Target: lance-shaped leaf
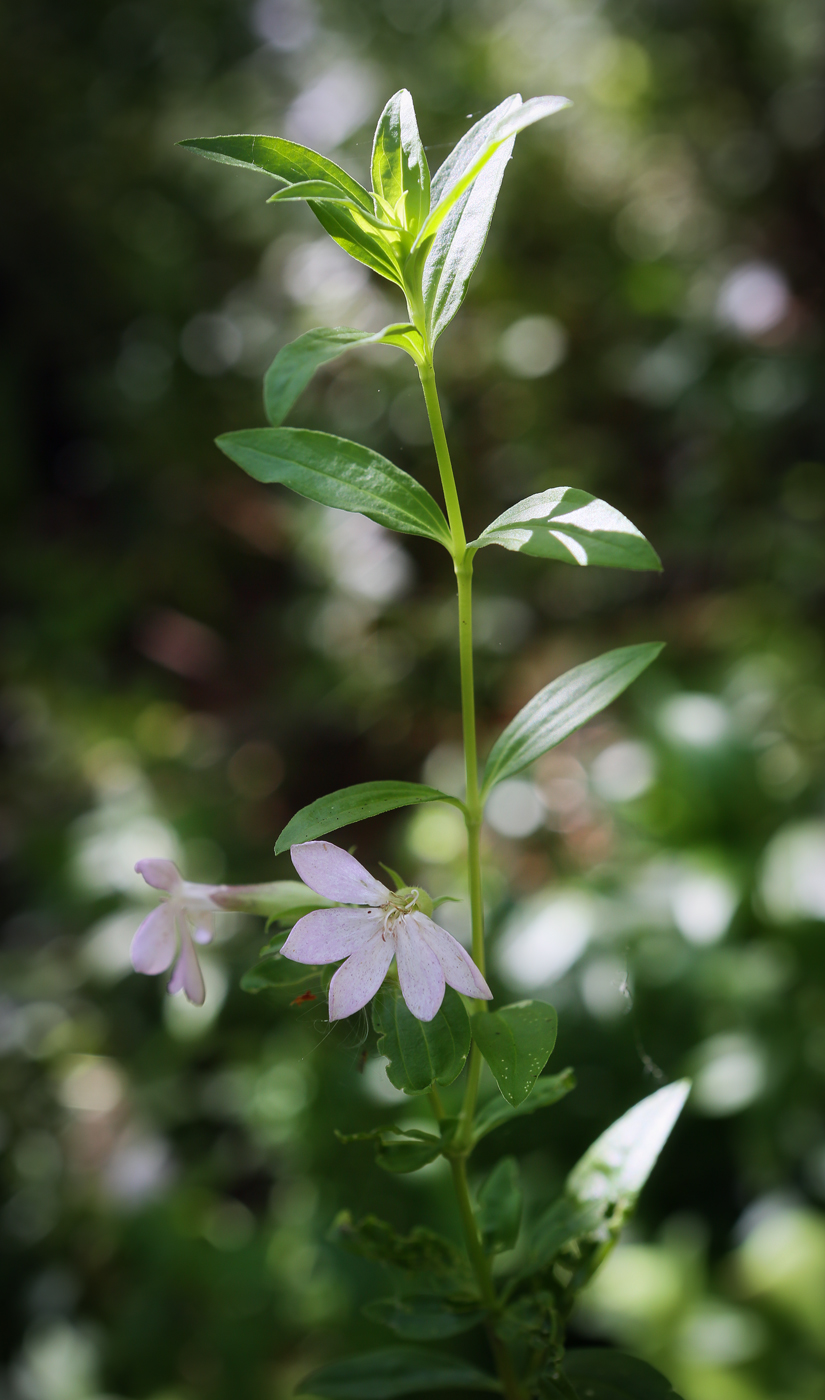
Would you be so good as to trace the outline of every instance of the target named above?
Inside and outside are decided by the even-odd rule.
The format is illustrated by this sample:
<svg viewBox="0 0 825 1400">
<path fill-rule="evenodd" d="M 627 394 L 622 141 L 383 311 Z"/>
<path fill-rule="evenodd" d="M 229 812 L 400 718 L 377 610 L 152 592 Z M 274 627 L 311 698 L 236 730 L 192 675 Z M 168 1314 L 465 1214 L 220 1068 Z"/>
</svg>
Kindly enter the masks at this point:
<svg viewBox="0 0 825 1400">
<path fill-rule="evenodd" d="M 515 1107 L 526 1100 L 554 1048 L 557 1032 L 557 1016 L 553 1007 L 540 1001 L 528 1000 L 491 1012 L 478 1013 L 472 1017 L 472 1035 L 492 1071 L 501 1091 L 508 1103 Z"/>
<path fill-rule="evenodd" d="M 318 799 L 295 814 L 281 833 L 275 847 L 275 854 L 280 854 L 293 845 L 312 840 L 345 826 L 398 808 L 434 801 L 446 801 L 461 807 L 460 801 L 426 785 L 392 780 L 379 780 L 372 782 L 354 785 Z"/>
<path fill-rule="evenodd" d="M 403 349 L 412 354 L 421 344 L 420 336 L 411 323 L 396 323 L 374 333 L 347 328 L 318 327 L 305 333 L 279 351 L 264 377 L 264 403 L 267 416 L 273 427 L 279 427 L 302 392 L 322 365 L 336 358 L 349 349 L 361 345 L 382 344 Z"/>
<path fill-rule="evenodd" d="M 298 494 L 324 505 L 363 514 L 387 528 L 430 538 L 450 549 L 449 527 L 439 506 L 422 485 L 383 456 L 362 445 L 326 433 L 294 428 L 243 429 L 215 439 L 220 449 L 259 482 L 284 484 Z"/>
<path fill-rule="evenodd" d="M 474 1144 L 498 1127 L 543 1108 L 555 1104 L 575 1087 L 575 1075 L 569 1068 L 556 1075 L 539 1078 L 527 1098 L 517 1106 L 510 1105 L 503 1097 L 496 1097 L 482 1106 L 476 1116 L 474 1126 Z"/>
<path fill-rule="evenodd" d="M 523 129 L 569 105 L 569 100 L 559 96 L 546 96 L 503 104 L 476 126 L 484 125 L 482 139 L 468 140 L 477 129 L 472 129 L 456 147 L 439 171 L 433 186 L 432 209 L 416 240 L 416 245 L 422 245 L 435 234 L 451 210 L 501 146 Z"/>
<path fill-rule="evenodd" d="M 310 200 L 331 201 L 337 203 L 351 204 L 355 202 L 352 196 L 338 186 L 323 180 L 307 180 L 297 182 L 282 188 L 268 198 L 268 203 L 289 201 Z"/>
<path fill-rule="evenodd" d="M 350 204 L 300 195 L 308 200 L 309 206 L 322 225 L 346 252 L 395 284 L 404 285 L 391 244 L 365 221 L 374 219 L 373 200 L 369 193 L 345 171 L 327 158 L 299 144 L 275 137 L 260 135 L 229 135 L 187 140 L 179 144 L 210 159 L 264 173 L 290 186 L 315 180 L 338 189 Z M 355 210 L 360 210 L 364 222 L 358 223 Z"/>
<path fill-rule="evenodd" d="M 497 544 L 509 550 L 580 565 L 594 565 L 635 570 L 661 570 L 661 561 L 644 536 L 617 510 L 585 492 L 571 488 L 555 488 L 529 497 L 510 508 L 489 525 L 470 547 L 478 549 L 491 544 Z"/>
<path fill-rule="evenodd" d="M 374 1026 L 379 1036 L 378 1052 L 388 1058 L 387 1075 L 392 1085 L 408 1094 L 428 1093 L 434 1083 L 445 1086 L 453 1082 L 464 1067 L 471 1045 L 470 1023 L 462 1000 L 452 988 L 447 987 L 440 1009 L 431 1022 L 420 1022 L 408 1009 L 398 988 L 386 985 L 374 1000 L 372 1013 Z"/>
<path fill-rule="evenodd" d="M 478 1198 L 477 1223 L 485 1249 L 489 1252 L 498 1252 L 513 1249 L 517 1241 L 522 1217 L 523 1197 L 519 1168 L 514 1157 L 505 1157 L 495 1167 L 480 1190 Z"/>
<path fill-rule="evenodd" d="M 689 1080 L 681 1080 L 662 1088 L 638 1103 L 608 1128 L 587 1150 L 568 1176 L 565 1191 L 570 1198 L 582 1204 L 593 1203 L 614 1205 L 620 1203 L 632 1208 L 651 1172 L 684 1106 L 691 1087 Z"/>
<path fill-rule="evenodd" d="M 584 1348 L 571 1351 L 566 1354 L 562 1369 L 565 1378 L 573 1384 L 576 1394 L 597 1400 L 680 1400 L 668 1379 L 646 1362 L 608 1348 Z M 558 1400 L 569 1400 L 569 1391 L 558 1388 Z M 552 1383 L 546 1394 L 556 1400 Z"/>
<path fill-rule="evenodd" d="M 409 1294 L 401 1296 L 374 1300 L 364 1305 L 361 1310 L 369 1319 L 390 1328 L 404 1338 L 414 1341 L 434 1341 L 460 1334 L 473 1328 L 484 1320 L 485 1314 L 468 1300 L 456 1301 L 427 1294 Z"/>
<path fill-rule="evenodd" d="M 333 187 L 370 213 L 374 210 L 370 194 L 352 177 L 334 162 L 305 146 L 280 138 L 267 135 L 237 134 L 185 140 L 179 143 L 184 148 L 193 150 L 209 159 L 265 173 L 287 185 L 311 181 L 320 181 Z"/>
<path fill-rule="evenodd" d="M 394 1397 L 435 1391 L 460 1389 L 490 1391 L 501 1391 L 501 1385 L 494 1377 L 453 1356 L 411 1347 L 397 1347 L 365 1354 L 319 1368 L 303 1379 L 296 1389 L 296 1394 L 308 1394 L 330 1400 L 390 1400 Z"/>
<path fill-rule="evenodd" d="M 646 643 L 613 650 L 566 673 L 539 692 L 516 716 L 499 737 L 491 751 L 486 764 L 482 795 L 485 799 L 494 785 L 520 771 L 599 713 L 629 686 L 661 652 L 664 643 Z"/>
<path fill-rule="evenodd" d="M 412 98 L 407 90 L 400 90 L 388 101 L 376 128 L 371 161 L 373 190 L 388 212 L 393 212 L 408 229 L 415 233 L 430 211 L 430 174 L 425 152 L 420 139 Z"/>
</svg>

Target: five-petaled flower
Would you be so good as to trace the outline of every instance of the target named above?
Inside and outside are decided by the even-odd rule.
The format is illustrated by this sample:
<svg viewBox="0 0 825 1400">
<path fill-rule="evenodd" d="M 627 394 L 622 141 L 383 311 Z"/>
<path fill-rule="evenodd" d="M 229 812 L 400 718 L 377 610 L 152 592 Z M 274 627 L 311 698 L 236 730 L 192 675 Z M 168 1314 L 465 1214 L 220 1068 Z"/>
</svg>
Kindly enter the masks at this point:
<svg viewBox="0 0 825 1400">
<path fill-rule="evenodd" d="M 222 887 L 184 881 L 173 862 L 163 859 L 138 860 L 135 869 L 151 887 L 167 893 L 169 897 L 145 918 L 135 933 L 131 947 L 131 960 L 136 971 L 148 974 L 163 973 L 175 962 L 168 989 L 172 995 L 182 989 L 189 1001 L 199 1006 L 205 1001 L 205 987 L 195 945 L 209 943 L 214 936 L 214 913 L 221 907 L 212 896 Z"/>
<path fill-rule="evenodd" d="M 329 992 L 329 1020 L 341 1019 L 361 1009 L 379 991 L 394 956 L 402 995 L 411 1013 L 421 1021 L 432 1021 L 441 1006 L 447 984 L 470 998 L 492 999 L 491 991 L 469 954 L 449 933 L 431 920 L 432 903 L 424 891 L 407 887 L 392 893 L 347 852 L 326 841 L 311 841 L 291 847 L 292 862 L 304 882 L 315 892 L 341 903 L 361 907 L 320 909 L 304 915 L 294 926 L 281 951 L 284 956 L 301 963 L 318 965 L 346 959 L 332 977 Z"/>
</svg>

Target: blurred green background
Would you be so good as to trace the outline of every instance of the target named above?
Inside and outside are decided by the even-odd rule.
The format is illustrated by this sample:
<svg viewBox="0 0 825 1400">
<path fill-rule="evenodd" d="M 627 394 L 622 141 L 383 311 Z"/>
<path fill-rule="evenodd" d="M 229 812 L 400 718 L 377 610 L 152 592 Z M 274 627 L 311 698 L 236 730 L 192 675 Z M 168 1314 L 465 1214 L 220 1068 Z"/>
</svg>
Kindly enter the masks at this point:
<svg viewBox="0 0 825 1400">
<path fill-rule="evenodd" d="M 275 132 L 323 149 L 363 179 L 377 112 L 396 87 L 410 87 L 433 168 L 474 118 L 512 91 L 568 94 L 575 107 L 519 137 L 487 248 L 463 312 L 443 339 L 437 364 L 469 527 L 474 531 L 520 496 L 558 484 L 585 488 L 625 511 L 662 553 L 663 577 L 579 570 L 487 550 L 476 567 L 480 727 L 485 743 L 541 684 L 609 646 L 662 637 L 666 654 L 621 703 L 495 795 L 484 839 L 496 993 L 548 996 L 561 1013 L 554 1068 L 574 1064 L 580 1088 L 559 1107 L 508 1129 L 534 1212 L 548 1201 L 579 1152 L 611 1119 L 667 1078 L 694 1073 L 695 1095 L 644 1196 L 641 1212 L 577 1314 L 573 1339 L 614 1341 L 660 1365 L 688 1400 L 815 1400 L 825 1387 L 825 653 L 825 456 L 822 334 L 825 14 L 816 0 L 90 0 L 29 0 L 1 16 L 4 214 L 0 226 L 7 331 L 2 360 L 4 765 L 0 849 L 8 874 L 0 1001 L 2 1400 L 280 1400 L 313 1363 L 390 1339 L 358 1311 L 385 1287 L 377 1269 L 335 1251 L 325 1237 L 341 1206 L 457 1233 L 447 1182 L 438 1167 L 401 1180 L 380 1174 L 367 1146 L 340 1147 L 332 1129 L 424 1120 L 423 1104 L 394 1095 L 363 1024 L 328 1027 L 313 1008 L 285 1008 L 239 993 L 237 980 L 262 943 L 261 925 L 227 915 L 207 965 L 208 1001 L 199 1013 L 128 970 L 128 940 L 150 902 L 131 866 L 142 855 L 171 855 L 194 880 L 266 880 L 291 874 L 271 850 L 284 821 L 302 804 L 345 783 L 389 776 L 456 784 L 459 737 L 453 580 L 433 546 L 254 485 L 211 445 L 215 433 L 263 423 L 259 377 L 278 347 L 316 323 L 378 327 L 402 313 L 395 293 L 337 250 L 304 208 L 266 206 L 267 182 L 175 150 L 179 138 L 236 131 Z M 371 350 L 320 374 L 292 419 L 368 442 L 437 489 L 414 370 L 396 352 Z M 461 836 L 449 807 L 370 822 L 341 837 L 439 893 L 463 894 Z M 458 937 L 467 929 L 464 902 L 441 910 Z"/>
</svg>

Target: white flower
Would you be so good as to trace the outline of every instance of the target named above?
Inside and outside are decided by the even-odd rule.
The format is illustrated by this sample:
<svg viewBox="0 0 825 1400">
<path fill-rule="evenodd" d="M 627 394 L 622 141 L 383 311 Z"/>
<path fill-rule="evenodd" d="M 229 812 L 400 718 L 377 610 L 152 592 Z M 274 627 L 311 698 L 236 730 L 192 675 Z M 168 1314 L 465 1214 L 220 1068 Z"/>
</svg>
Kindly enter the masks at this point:
<svg viewBox="0 0 825 1400">
<path fill-rule="evenodd" d="M 175 963 L 168 989 L 171 995 L 183 989 L 189 1001 L 199 1006 L 205 1001 L 205 986 L 194 943 L 208 944 L 214 936 L 214 912 L 222 907 L 214 897 L 224 887 L 185 882 L 173 862 L 163 859 L 143 859 L 134 867 L 150 886 L 168 893 L 169 897 L 145 918 L 134 935 L 131 947 L 131 960 L 136 971 L 148 974 L 162 973 Z"/>
<path fill-rule="evenodd" d="M 424 891 L 410 887 L 392 893 L 347 852 L 325 841 L 312 841 L 291 847 L 292 862 L 304 882 L 316 892 L 338 902 L 362 907 L 321 909 L 308 913 L 295 924 L 281 951 L 283 955 L 297 962 L 316 965 L 347 959 L 332 977 L 329 993 L 330 1020 L 345 1018 L 362 1008 L 379 991 L 394 956 L 402 995 L 411 1013 L 421 1021 L 432 1021 L 441 1006 L 446 984 L 470 998 L 492 999 L 492 993 L 468 953 L 451 935 L 431 920 L 432 903 Z"/>
</svg>

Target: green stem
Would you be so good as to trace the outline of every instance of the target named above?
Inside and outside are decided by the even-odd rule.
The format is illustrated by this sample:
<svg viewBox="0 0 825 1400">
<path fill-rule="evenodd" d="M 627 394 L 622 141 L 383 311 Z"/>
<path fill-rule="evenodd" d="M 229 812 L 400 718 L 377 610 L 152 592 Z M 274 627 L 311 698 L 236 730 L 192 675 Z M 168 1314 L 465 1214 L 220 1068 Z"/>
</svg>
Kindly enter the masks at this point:
<svg viewBox="0 0 825 1400">
<path fill-rule="evenodd" d="M 472 930 L 472 954 L 478 969 L 485 973 L 485 957 L 480 844 L 482 809 L 479 787 L 475 709 L 472 620 L 472 570 L 474 550 L 468 550 L 455 480 L 432 366 L 430 362 L 419 369 L 438 464 L 451 535 L 458 596 L 461 699 L 466 781 L 465 816 L 468 847 L 468 872 Z M 460 1124 L 450 1156 L 451 1169 L 467 1250 L 485 1306 L 491 1315 L 486 1329 L 506 1400 L 521 1400 L 522 1393 L 508 1350 L 494 1330 L 493 1315 L 500 1310 L 490 1264 L 478 1232 L 466 1177 L 466 1157 L 472 1145 L 473 1124 L 482 1060 L 478 1047 L 473 1041 Z M 440 1120 L 444 1112 L 435 1090 L 431 1098 L 436 1117 Z M 488 1009 L 485 1001 L 477 1000 L 474 1007 L 480 1012 Z"/>
</svg>

